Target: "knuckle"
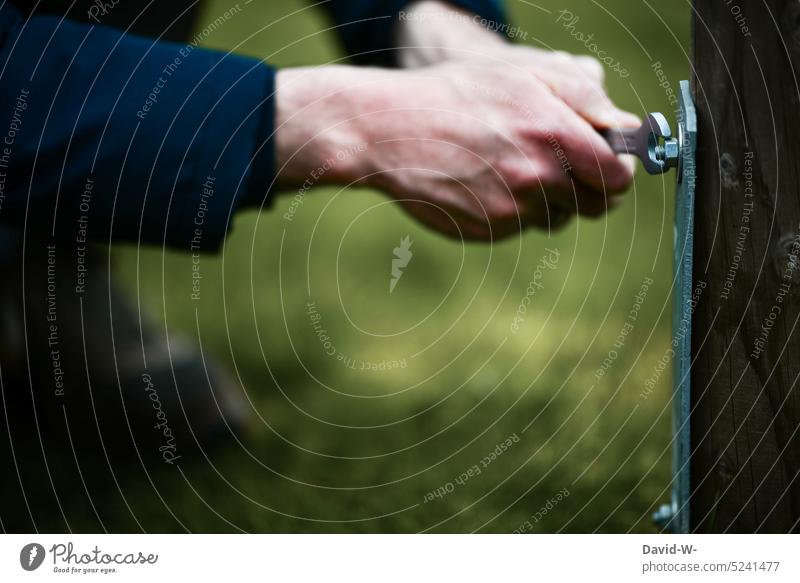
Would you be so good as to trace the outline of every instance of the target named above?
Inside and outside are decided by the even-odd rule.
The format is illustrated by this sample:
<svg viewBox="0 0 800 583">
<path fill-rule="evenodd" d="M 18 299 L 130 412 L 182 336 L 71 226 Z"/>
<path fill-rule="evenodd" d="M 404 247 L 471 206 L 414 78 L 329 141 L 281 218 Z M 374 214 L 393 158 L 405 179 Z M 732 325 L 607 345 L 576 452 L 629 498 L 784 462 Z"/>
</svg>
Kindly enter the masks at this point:
<svg viewBox="0 0 800 583">
<path fill-rule="evenodd" d="M 571 63 L 574 59 L 574 55 L 568 52 L 561 50 L 556 50 L 551 53 L 552 60 L 559 64 L 566 64 Z"/>
<path fill-rule="evenodd" d="M 591 82 L 591 80 L 584 75 L 573 78 L 571 90 L 573 94 L 573 98 L 580 103 L 588 103 L 601 98 L 602 94 L 597 85 Z"/>
<path fill-rule="evenodd" d="M 522 211 L 511 196 L 504 196 L 497 199 L 486 205 L 489 220 L 492 225 L 504 224 L 518 220 Z"/>
<path fill-rule="evenodd" d="M 606 194 L 616 194 L 624 192 L 628 187 L 630 183 L 630 180 L 626 174 L 620 172 L 616 169 L 611 169 L 605 170 L 604 168 L 603 177 L 605 190 Z"/>
<path fill-rule="evenodd" d="M 497 228 L 501 228 L 509 224 L 518 224 L 524 210 L 519 204 L 516 197 L 510 193 L 492 192 L 487 191 L 481 194 L 477 203 L 471 211 L 470 215 L 473 222 L 493 229 Z"/>
<path fill-rule="evenodd" d="M 541 171 L 539 178 L 542 186 L 546 188 L 557 188 L 562 189 L 568 186 L 570 179 L 564 167 L 555 161 L 554 161 Z"/>
<path fill-rule="evenodd" d="M 578 63 L 589 73 L 595 77 L 601 79 L 603 78 L 605 72 L 602 63 L 597 58 L 590 56 L 580 56 L 578 59 Z"/>
<path fill-rule="evenodd" d="M 539 145 L 551 145 L 556 142 L 562 142 L 565 137 L 566 133 L 563 127 L 555 120 L 551 118 L 549 119 L 539 119 L 529 125 L 521 130 L 526 139 Z"/>
<path fill-rule="evenodd" d="M 497 169 L 505 184 L 511 192 L 516 192 L 527 188 L 538 180 L 537 174 L 531 162 L 522 162 L 524 163 L 499 161 L 497 165 Z"/>
</svg>

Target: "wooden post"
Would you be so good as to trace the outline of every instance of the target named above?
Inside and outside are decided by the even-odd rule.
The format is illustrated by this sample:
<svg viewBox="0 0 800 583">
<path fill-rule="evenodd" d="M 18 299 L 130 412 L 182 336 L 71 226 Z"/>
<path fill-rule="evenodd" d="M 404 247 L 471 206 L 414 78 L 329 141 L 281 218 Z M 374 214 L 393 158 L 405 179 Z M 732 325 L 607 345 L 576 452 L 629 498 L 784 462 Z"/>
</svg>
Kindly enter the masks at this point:
<svg viewBox="0 0 800 583">
<path fill-rule="evenodd" d="M 800 321 L 800 48 L 800 0 L 694 0 L 694 94 L 698 115 L 698 139 L 694 279 L 707 282 L 693 316 L 691 516 L 692 532 L 797 532 L 800 528 Z"/>
</svg>

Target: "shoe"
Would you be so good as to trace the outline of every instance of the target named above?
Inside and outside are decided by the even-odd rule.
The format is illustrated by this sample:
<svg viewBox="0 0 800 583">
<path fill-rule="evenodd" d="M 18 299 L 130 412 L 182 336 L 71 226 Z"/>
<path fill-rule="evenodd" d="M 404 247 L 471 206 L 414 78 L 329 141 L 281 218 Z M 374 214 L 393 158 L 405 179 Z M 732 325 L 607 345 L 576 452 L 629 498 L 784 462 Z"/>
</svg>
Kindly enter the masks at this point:
<svg viewBox="0 0 800 583">
<path fill-rule="evenodd" d="M 3 340 L 2 367 L 24 372 L 12 376 L 28 386 L 5 387 L 33 402 L 40 427 L 58 440 L 67 438 L 85 448 L 113 443 L 115 451 L 124 449 L 145 459 L 156 459 L 172 465 L 187 455 L 231 441 L 249 424 L 251 407 L 243 391 L 211 354 L 201 352 L 185 339 L 168 337 L 134 307 L 109 274 L 107 256 L 96 251 L 87 252 L 82 293 L 76 293 L 75 272 L 65 268 L 67 251 L 59 258 L 58 248 L 30 250 L 24 265 L 19 261 L 8 280 L 14 283 L 0 292 L 0 336 Z"/>
</svg>

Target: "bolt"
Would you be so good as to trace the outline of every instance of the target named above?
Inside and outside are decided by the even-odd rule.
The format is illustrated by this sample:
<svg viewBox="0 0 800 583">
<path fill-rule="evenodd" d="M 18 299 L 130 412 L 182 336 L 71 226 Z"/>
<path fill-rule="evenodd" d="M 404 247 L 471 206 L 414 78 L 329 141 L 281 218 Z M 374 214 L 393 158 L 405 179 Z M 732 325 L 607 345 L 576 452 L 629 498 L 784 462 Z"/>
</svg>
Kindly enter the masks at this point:
<svg viewBox="0 0 800 583">
<path fill-rule="evenodd" d="M 671 504 L 663 504 L 653 513 L 652 518 L 653 522 L 659 527 L 663 529 L 667 527 L 674 517 L 675 515 L 673 507 Z"/>
<path fill-rule="evenodd" d="M 654 152 L 656 160 L 664 162 L 667 168 L 673 167 L 677 165 L 679 154 L 679 147 L 677 138 L 671 138 L 666 140 L 661 144 L 655 145 Z"/>
<path fill-rule="evenodd" d="M 677 166 L 680 154 L 679 150 L 680 148 L 677 138 L 672 138 L 665 141 L 663 147 L 665 164 L 668 168 Z"/>
</svg>

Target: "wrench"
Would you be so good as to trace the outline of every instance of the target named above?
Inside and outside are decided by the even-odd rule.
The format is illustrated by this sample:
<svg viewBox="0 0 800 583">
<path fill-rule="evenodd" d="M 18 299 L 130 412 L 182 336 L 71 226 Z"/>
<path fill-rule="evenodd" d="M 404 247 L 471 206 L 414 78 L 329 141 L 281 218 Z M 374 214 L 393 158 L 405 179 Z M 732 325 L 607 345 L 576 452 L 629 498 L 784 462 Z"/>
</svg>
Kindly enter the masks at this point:
<svg viewBox="0 0 800 583">
<path fill-rule="evenodd" d="M 673 139 L 670 126 L 666 118 L 663 114 L 656 112 L 648 114 L 639 128 L 613 128 L 602 131 L 601 135 L 605 138 L 614 152 L 635 155 L 642 161 L 646 171 L 651 174 L 661 174 L 678 165 L 680 146 L 680 136 Z"/>
</svg>

